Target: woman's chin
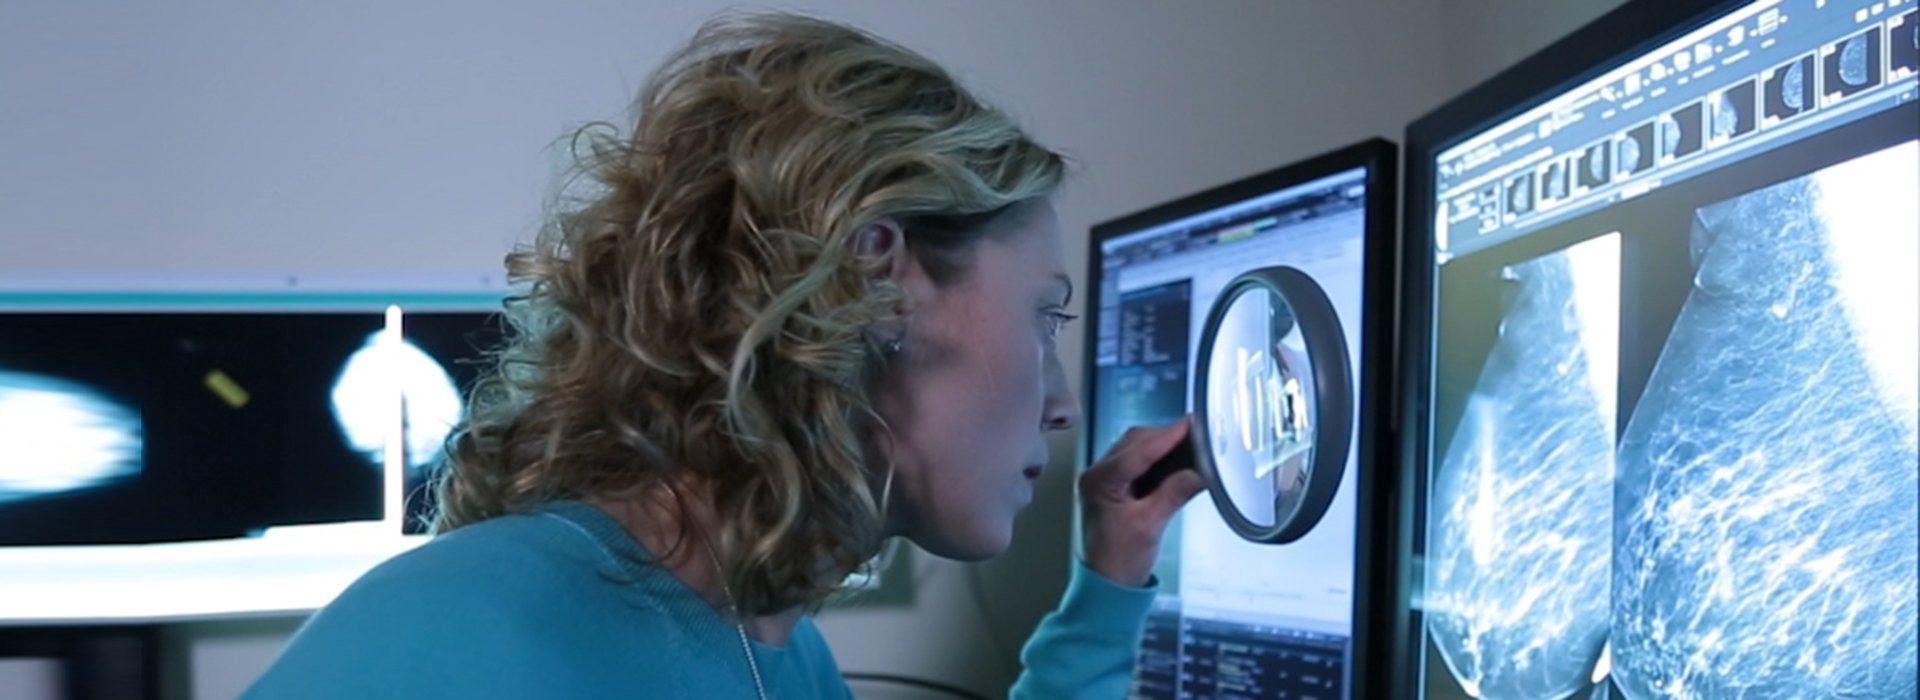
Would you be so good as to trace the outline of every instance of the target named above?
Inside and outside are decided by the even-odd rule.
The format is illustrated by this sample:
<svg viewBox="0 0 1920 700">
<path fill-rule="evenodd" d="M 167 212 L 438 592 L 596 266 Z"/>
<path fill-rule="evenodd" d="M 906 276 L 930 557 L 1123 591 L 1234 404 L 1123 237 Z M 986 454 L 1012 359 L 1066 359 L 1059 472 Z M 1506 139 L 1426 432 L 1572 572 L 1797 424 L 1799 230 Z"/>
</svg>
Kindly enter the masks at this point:
<svg viewBox="0 0 1920 700">
<path fill-rule="evenodd" d="M 991 559 L 1004 553 L 1010 548 L 1012 536 L 1012 522 L 1001 524 L 983 524 L 979 527 L 927 533 L 923 536 L 910 538 L 922 549 L 937 556 L 962 561 L 973 562 Z"/>
</svg>

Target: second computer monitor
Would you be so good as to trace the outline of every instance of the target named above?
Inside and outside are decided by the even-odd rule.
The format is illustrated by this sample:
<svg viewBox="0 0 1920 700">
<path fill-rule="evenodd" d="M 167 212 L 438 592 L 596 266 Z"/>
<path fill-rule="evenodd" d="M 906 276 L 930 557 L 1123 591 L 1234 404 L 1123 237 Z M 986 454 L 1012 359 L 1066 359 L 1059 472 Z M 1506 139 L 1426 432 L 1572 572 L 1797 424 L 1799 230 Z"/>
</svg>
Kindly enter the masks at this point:
<svg viewBox="0 0 1920 700">
<path fill-rule="evenodd" d="M 1355 426 L 1343 478 L 1321 521 L 1301 538 L 1287 545 L 1254 544 L 1235 536 L 1207 496 L 1198 497 L 1170 526 L 1155 570 L 1161 593 L 1148 622 L 1131 694 L 1135 698 L 1233 697 L 1338 699 L 1358 696 L 1367 625 L 1373 531 L 1360 514 L 1371 511 L 1379 476 L 1373 460 L 1387 361 L 1383 342 L 1391 324 L 1395 147 L 1385 141 L 1370 141 L 1094 227 L 1089 273 L 1098 295 L 1090 316 L 1095 335 L 1088 355 L 1089 449 L 1102 456 L 1130 426 L 1168 423 L 1199 408 L 1193 405 L 1194 360 L 1200 351 L 1203 320 L 1224 288 L 1241 273 L 1272 266 L 1293 267 L 1317 284 L 1330 302 L 1350 356 Z"/>
</svg>

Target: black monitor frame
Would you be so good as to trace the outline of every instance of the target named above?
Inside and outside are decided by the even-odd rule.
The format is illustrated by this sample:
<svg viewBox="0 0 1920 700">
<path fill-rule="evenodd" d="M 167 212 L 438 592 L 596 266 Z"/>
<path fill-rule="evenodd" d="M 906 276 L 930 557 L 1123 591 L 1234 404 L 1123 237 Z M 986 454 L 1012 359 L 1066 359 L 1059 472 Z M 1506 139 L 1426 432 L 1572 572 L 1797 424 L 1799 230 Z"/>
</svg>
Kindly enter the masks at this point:
<svg viewBox="0 0 1920 700">
<path fill-rule="evenodd" d="M 1420 500 L 1429 466 L 1426 453 L 1431 395 L 1433 314 L 1424 312 L 1433 305 L 1435 232 L 1430 203 L 1434 195 L 1436 154 L 1599 76 L 1621 63 L 1703 26 L 1752 0 L 1632 0 L 1528 57 L 1410 124 L 1406 133 L 1405 211 L 1399 308 L 1402 314 L 1394 347 L 1401 353 L 1395 372 L 1400 384 L 1392 397 L 1397 403 L 1391 433 L 1398 436 L 1400 479 L 1385 497 L 1395 505 L 1382 513 L 1393 515 L 1390 584 L 1377 630 L 1390 638 L 1391 674 L 1381 697 L 1418 686 L 1423 641 L 1420 617 L 1411 609 L 1413 590 L 1412 543 L 1424 535 L 1425 505 Z"/>
<path fill-rule="evenodd" d="M 1377 614 L 1399 604 L 1382 574 L 1392 571 L 1386 519 L 1380 515 L 1390 512 L 1389 488 L 1399 481 L 1388 421 L 1394 363 L 1391 341 L 1396 322 L 1396 256 L 1400 246 L 1397 219 L 1399 148 L 1390 141 L 1376 137 L 1092 226 L 1088 251 L 1088 329 L 1097 328 L 1099 307 L 1096 295 L 1102 284 L 1101 247 L 1105 240 L 1346 171 L 1365 167 L 1366 197 L 1361 343 L 1355 354 L 1359 379 L 1356 468 L 1355 582 L 1352 617 L 1352 665 L 1346 672 L 1353 698 L 1386 697 L 1392 687 L 1379 685 L 1381 662 L 1396 650 L 1379 642 L 1391 640 L 1382 624 L 1393 618 Z M 1097 343 L 1090 329 L 1083 353 L 1082 396 L 1085 429 L 1081 444 L 1085 465 L 1095 459 L 1094 418 Z"/>
</svg>

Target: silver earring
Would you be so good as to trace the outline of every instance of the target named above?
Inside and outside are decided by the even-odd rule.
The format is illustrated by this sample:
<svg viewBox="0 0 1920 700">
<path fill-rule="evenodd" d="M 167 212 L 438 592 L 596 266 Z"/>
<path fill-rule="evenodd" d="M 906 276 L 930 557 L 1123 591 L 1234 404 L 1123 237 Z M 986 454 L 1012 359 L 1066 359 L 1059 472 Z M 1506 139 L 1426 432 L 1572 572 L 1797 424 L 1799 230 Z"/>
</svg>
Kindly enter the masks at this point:
<svg viewBox="0 0 1920 700">
<path fill-rule="evenodd" d="M 902 340 L 898 339 L 891 339 L 883 343 L 883 354 L 888 355 L 897 355 L 902 352 L 903 346 Z"/>
</svg>

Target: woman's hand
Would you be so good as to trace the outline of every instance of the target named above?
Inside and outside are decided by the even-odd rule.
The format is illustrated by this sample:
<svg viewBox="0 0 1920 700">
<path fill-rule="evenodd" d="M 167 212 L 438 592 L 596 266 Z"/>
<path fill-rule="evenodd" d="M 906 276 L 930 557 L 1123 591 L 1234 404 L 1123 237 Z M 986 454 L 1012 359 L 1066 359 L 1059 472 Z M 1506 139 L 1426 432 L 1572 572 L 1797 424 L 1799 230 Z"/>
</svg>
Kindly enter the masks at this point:
<svg viewBox="0 0 1920 700">
<path fill-rule="evenodd" d="M 1188 434 L 1190 419 L 1186 418 L 1165 427 L 1134 427 L 1118 440 L 1107 455 L 1084 472 L 1078 480 L 1083 516 L 1084 557 L 1089 568 L 1122 585 L 1141 586 L 1148 583 L 1167 523 L 1177 511 L 1205 487 L 1200 474 L 1188 468 L 1172 474 L 1143 498 L 1134 498 L 1130 485 Z"/>
</svg>

